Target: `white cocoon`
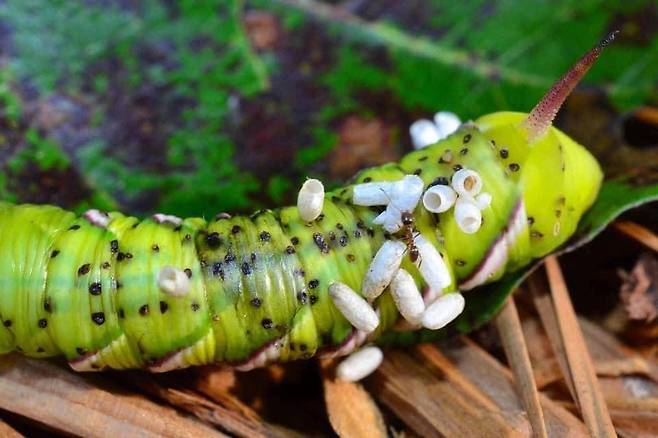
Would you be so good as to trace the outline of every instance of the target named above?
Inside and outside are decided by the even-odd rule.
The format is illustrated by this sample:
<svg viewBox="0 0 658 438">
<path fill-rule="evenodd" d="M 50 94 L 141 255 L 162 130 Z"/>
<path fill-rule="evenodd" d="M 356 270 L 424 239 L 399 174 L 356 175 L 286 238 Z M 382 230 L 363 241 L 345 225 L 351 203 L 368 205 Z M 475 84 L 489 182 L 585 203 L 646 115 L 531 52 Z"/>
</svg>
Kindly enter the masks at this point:
<svg viewBox="0 0 658 438">
<path fill-rule="evenodd" d="M 484 210 L 486 208 L 491 204 L 492 198 L 491 194 L 487 192 L 483 192 L 476 196 L 475 201 L 475 202 L 477 206 L 480 210 Z"/>
<path fill-rule="evenodd" d="M 382 225 L 385 230 L 391 233 L 395 233 L 402 227 L 401 216 L 401 212 L 413 212 L 422 194 L 424 184 L 421 178 L 415 175 L 407 175 L 400 180 L 395 182 L 382 182 L 358 184 L 353 187 L 353 203 L 356 205 L 368 206 L 379 205 L 387 205 L 386 210 L 374 219 L 373 224 Z"/>
<path fill-rule="evenodd" d="M 421 119 L 416 121 L 410 126 L 409 130 L 413 145 L 415 149 L 421 149 L 438 141 L 442 138 L 441 137 L 437 127 L 432 121 L 425 119 Z"/>
<path fill-rule="evenodd" d="M 407 211 L 409 212 L 413 212 L 418 203 L 423 192 L 424 186 L 423 180 L 418 175 L 407 175 L 395 183 L 392 188 L 391 197 L 391 204 L 401 212 Z"/>
<path fill-rule="evenodd" d="M 400 230 L 402 226 L 401 215 L 400 211 L 396 208 L 389 205 L 384 212 L 380 213 L 372 222 L 377 225 L 381 225 L 384 229 L 390 233 L 395 233 Z"/>
<path fill-rule="evenodd" d="M 452 176 L 451 186 L 461 197 L 473 198 L 478 194 L 479 194 L 482 188 L 482 179 L 478 173 L 469 169 L 461 169 Z"/>
<path fill-rule="evenodd" d="M 417 324 L 420 322 L 425 306 L 423 298 L 415 283 L 413 278 L 405 269 L 399 269 L 397 273 L 394 277 L 390 285 L 391 294 L 398 309 L 403 318 L 412 324 Z"/>
<path fill-rule="evenodd" d="M 358 294 L 348 286 L 339 282 L 335 282 L 329 286 L 329 294 L 332 299 L 335 306 L 355 328 L 369 333 L 375 330 L 379 324 L 379 317 L 373 308 Z"/>
<path fill-rule="evenodd" d="M 166 294 L 177 297 L 181 297 L 187 295 L 190 290 L 190 282 L 185 272 L 177 268 L 167 266 L 162 268 L 158 274 L 157 283 L 158 281 L 158 287 Z"/>
<path fill-rule="evenodd" d="M 476 232 L 480 229 L 482 222 L 482 214 L 480 208 L 476 205 L 474 201 L 459 197 L 455 203 L 454 216 L 457 224 L 462 231 L 467 234 L 472 234 Z"/>
<path fill-rule="evenodd" d="M 433 213 L 441 213 L 450 209 L 455 203 L 457 196 L 455 191 L 450 186 L 444 185 L 435 185 L 426 190 L 423 196 L 423 205 L 425 209 Z"/>
<path fill-rule="evenodd" d="M 362 293 L 368 300 L 372 301 L 380 295 L 390 283 L 400 266 L 404 253 L 406 249 L 406 245 L 401 241 L 387 240 L 379 249 L 373 258 L 365 275 L 362 285 Z"/>
<path fill-rule="evenodd" d="M 322 211 L 324 200 L 324 186 L 318 179 L 308 179 L 302 186 L 298 194 L 297 205 L 300 218 L 306 222 L 310 222 L 316 219 Z"/>
<path fill-rule="evenodd" d="M 446 294 L 440 297 L 428 306 L 422 316 L 422 323 L 425 328 L 434 330 L 439 329 L 445 326 L 457 317 L 463 310 L 465 305 L 465 301 L 462 295 L 457 292 Z"/>
<path fill-rule="evenodd" d="M 389 194 L 392 190 L 394 182 L 371 182 L 367 183 L 358 184 L 353 187 L 353 204 L 363 206 L 388 205 L 391 200 L 391 195 Z"/>
<path fill-rule="evenodd" d="M 431 290 L 436 292 L 440 292 L 452 283 L 450 272 L 445 262 L 433 244 L 426 239 L 421 233 L 415 237 L 414 242 L 419 252 L 419 257 L 416 262 L 416 264 L 423 278 Z"/>
<path fill-rule="evenodd" d="M 445 138 L 456 131 L 461 124 L 459 117 L 455 114 L 451 112 L 441 111 L 443 112 L 437 112 L 434 117 L 434 122 L 438 131 L 439 135 L 439 139 Z"/>
<path fill-rule="evenodd" d="M 383 359 L 383 352 L 378 347 L 372 346 L 367 346 L 353 353 L 341 362 L 336 369 L 336 375 L 339 380 L 350 382 L 355 382 L 360 380 L 372 373 L 379 367 Z"/>
</svg>

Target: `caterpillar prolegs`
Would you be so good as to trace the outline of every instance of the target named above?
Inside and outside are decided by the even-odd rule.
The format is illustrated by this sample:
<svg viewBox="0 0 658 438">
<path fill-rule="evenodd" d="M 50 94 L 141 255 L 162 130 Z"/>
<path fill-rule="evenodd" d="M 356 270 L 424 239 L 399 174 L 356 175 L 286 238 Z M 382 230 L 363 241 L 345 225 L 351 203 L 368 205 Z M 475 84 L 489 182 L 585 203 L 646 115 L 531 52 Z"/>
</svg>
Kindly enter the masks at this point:
<svg viewBox="0 0 658 438">
<path fill-rule="evenodd" d="M 351 184 L 326 193 L 312 221 L 307 210 L 293 207 L 259 211 L 248 217 L 222 214 L 211 220 L 157 215 L 142 221 L 116 212 L 107 214 L 92 210 L 82 217 L 53 206 L 0 204 L 0 353 L 16 350 L 33 357 L 64 355 L 75 370 L 142 368 L 159 371 L 222 361 L 246 369 L 269 362 L 307 358 L 317 354 L 342 355 L 389 330 L 398 329 L 404 312 L 409 328 L 443 326 L 445 317 L 433 303 L 456 300 L 458 291 L 475 288 L 552 251 L 570 237 L 585 210 L 594 202 L 603 176 L 596 160 L 581 146 L 550 124 L 557 110 L 608 40 L 583 57 L 530 114 L 505 112 L 491 114 L 461 126 L 454 134 L 424 149 L 409 153 L 398 162 L 360 171 Z M 403 295 L 415 288 L 426 291 L 427 307 L 421 316 Z M 355 315 L 355 308 L 371 305 L 373 313 Z"/>
</svg>

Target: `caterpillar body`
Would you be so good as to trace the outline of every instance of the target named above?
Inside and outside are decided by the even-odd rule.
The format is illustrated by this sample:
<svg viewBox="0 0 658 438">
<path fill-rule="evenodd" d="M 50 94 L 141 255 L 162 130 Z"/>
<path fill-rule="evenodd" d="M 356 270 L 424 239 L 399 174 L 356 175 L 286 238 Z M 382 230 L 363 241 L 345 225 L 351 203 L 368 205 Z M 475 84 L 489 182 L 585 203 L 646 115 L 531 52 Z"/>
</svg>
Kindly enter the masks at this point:
<svg viewBox="0 0 658 438">
<path fill-rule="evenodd" d="M 408 253 L 415 248 L 408 242 L 418 235 L 439 254 L 449 276 L 442 290 L 430 290 L 436 296 L 445 296 L 495 280 L 560 246 L 573 233 L 582 214 L 594 202 L 603 176 L 595 159 L 581 146 L 550 124 L 559 106 L 610 38 L 585 55 L 530 114 L 497 112 L 463 125 L 456 133 L 424 149 L 408 153 L 401 161 L 361 171 L 351 184 L 326 193 L 320 216 L 310 222 L 301 219 L 297 207 L 258 211 L 249 217 L 221 214 L 212 220 L 157 215 L 143 221 L 117 213 L 88 212 L 82 218 L 54 206 L 0 204 L 0 354 L 16 350 L 32 357 L 64 356 L 75 370 L 142 368 L 159 371 L 223 361 L 245 370 L 274 360 L 286 361 L 319 355 L 342 355 L 398 326 L 401 314 L 388 288 L 370 302 L 377 312 L 378 325 L 372 332 L 356 329 L 330 296 L 331 285 L 339 284 L 359 292 L 372 260 L 385 242 L 404 242 Z M 355 205 L 354 190 L 362 184 L 399 181 L 412 174 L 422 180 L 423 189 L 449 184 L 455 174 L 464 168 L 476 171 L 492 201 L 481 210 L 482 221 L 476 232 L 466 233 L 453 212 L 430 213 L 422 204 L 412 209 L 413 228 L 390 232 L 377 225 L 384 207 Z M 400 264 L 421 290 L 425 284 L 422 252 L 418 260 L 406 253 Z M 173 267 L 172 273 L 184 273 L 185 290 L 180 294 L 163 286 L 162 274 Z"/>
</svg>

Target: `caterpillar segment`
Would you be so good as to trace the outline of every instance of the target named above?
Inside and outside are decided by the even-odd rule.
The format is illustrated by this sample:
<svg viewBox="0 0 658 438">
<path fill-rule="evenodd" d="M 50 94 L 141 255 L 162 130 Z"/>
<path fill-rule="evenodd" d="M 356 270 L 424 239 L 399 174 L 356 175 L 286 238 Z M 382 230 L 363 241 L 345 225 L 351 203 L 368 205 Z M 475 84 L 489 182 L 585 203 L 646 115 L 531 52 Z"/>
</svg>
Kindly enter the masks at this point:
<svg viewBox="0 0 658 438">
<path fill-rule="evenodd" d="M 277 361 L 344 355 L 392 330 L 442 327 L 464 309 L 464 297 L 457 293 L 495 280 L 558 247 L 570 237 L 586 209 L 595 201 L 603 176 L 597 162 L 584 148 L 550 125 L 559 106 L 614 34 L 582 58 L 571 71 L 560 80 L 530 114 L 503 112 L 490 114 L 461 126 L 454 134 L 423 149 L 409 153 L 398 162 L 363 170 L 347 185 L 324 194 L 318 187 L 299 197 L 300 206 L 260 211 L 248 217 L 222 214 L 210 221 L 159 214 L 145 220 L 91 210 L 80 218 L 57 207 L 0 203 L 0 353 L 18 351 L 32 357 L 64 356 L 75 370 L 143 368 L 158 372 L 221 361 L 244 370 Z M 390 265 L 405 271 L 404 292 L 393 298 L 387 284 L 362 291 L 366 272 L 377 272 L 377 252 L 389 240 L 401 242 L 407 249 Z M 332 286 L 349 300 L 372 307 L 377 328 L 365 323 L 359 330 L 350 323 L 359 317 L 337 307 L 329 293 Z M 398 311 L 399 300 L 408 295 L 418 302 L 417 289 L 424 292 L 425 311 L 404 322 Z M 425 209 L 422 194 L 439 185 L 431 206 Z M 371 192 L 362 198 L 364 186 Z M 396 273 L 387 273 L 388 283 Z M 361 375 L 348 369 L 346 375 Z"/>
</svg>

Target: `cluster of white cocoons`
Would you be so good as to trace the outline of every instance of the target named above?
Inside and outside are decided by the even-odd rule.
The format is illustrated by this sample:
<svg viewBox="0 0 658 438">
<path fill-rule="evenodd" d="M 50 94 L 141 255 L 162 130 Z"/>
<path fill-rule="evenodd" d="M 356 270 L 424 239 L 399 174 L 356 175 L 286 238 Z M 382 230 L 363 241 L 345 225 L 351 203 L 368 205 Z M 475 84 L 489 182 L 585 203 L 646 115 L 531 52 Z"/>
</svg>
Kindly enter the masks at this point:
<svg viewBox="0 0 658 438">
<path fill-rule="evenodd" d="M 418 120 L 411 125 L 409 130 L 413 145 L 417 149 L 421 149 L 435 143 L 448 136 L 457 130 L 461 124 L 459 117 L 453 113 L 449 112 L 437 112 L 434 117 L 434 121 L 423 119 Z"/>
<path fill-rule="evenodd" d="M 423 196 L 423 205 L 429 211 L 435 213 L 444 213 L 454 206 L 454 216 L 459 227 L 464 233 L 473 234 L 480 229 L 482 222 L 482 215 L 481 211 L 490 205 L 492 198 L 488 192 L 481 192 L 483 184 L 480 175 L 475 171 L 465 168 L 455 172 L 452 178 L 451 185 L 436 185 L 427 189 Z"/>
<path fill-rule="evenodd" d="M 424 188 L 424 184 L 421 178 L 416 175 L 407 175 L 400 180 L 393 182 L 372 182 L 355 185 L 353 189 L 353 204 L 363 206 L 379 206 L 386 205 L 387 209 L 374 219 L 373 223 L 381 226 L 390 233 L 394 233 L 400 230 L 402 226 L 401 216 L 402 212 L 413 212 L 420 199 Z"/>
<path fill-rule="evenodd" d="M 420 233 L 412 237 L 419 254 L 415 264 L 423 280 L 438 297 L 427 306 L 412 275 L 400 266 L 408 249 L 408 243 L 400 240 L 386 240 L 372 259 L 362 283 L 360 295 L 346 284 L 336 282 L 330 285 L 329 294 L 335 306 L 356 329 L 371 334 L 379 325 L 379 315 L 371 305 L 388 287 L 398 310 L 407 323 L 412 327 L 441 328 L 453 320 L 464 310 L 464 297 L 458 292 L 444 293 L 452 284 L 453 280 L 448 266 L 435 246 Z M 372 182 L 355 185 L 353 189 L 353 204 L 363 206 L 377 206 L 386 205 L 386 210 L 372 221 L 391 233 L 398 232 L 403 226 L 401 216 L 403 212 L 413 213 L 423 193 L 424 184 L 421 178 L 415 175 L 407 175 L 398 181 Z M 476 199 L 482 199 L 482 205 L 489 203 L 481 193 L 482 181 L 478 174 L 470 171 L 455 174 L 452 186 L 436 186 L 435 190 L 426 192 L 423 201 L 426 209 L 436 212 L 446 211 L 463 200 L 468 200 L 480 212 Z M 357 381 L 378 368 L 383 356 L 377 347 L 366 347 L 354 353 L 342 362 L 337 369 L 337 378 L 347 381 Z M 482 224 L 480 214 L 478 226 Z"/>
<path fill-rule="evenodd" d="M 324 202 L 324 198 L 325 194 L 322 182 L 316 179 L 308 179 L 302 186 L 298 194 L 297 206 L 300 219 L 306 222 L 314 221 L 321 214 Z"/>
</svg>

